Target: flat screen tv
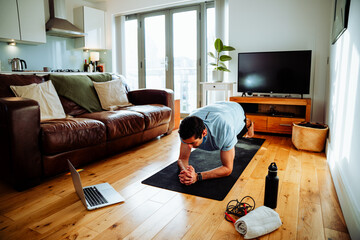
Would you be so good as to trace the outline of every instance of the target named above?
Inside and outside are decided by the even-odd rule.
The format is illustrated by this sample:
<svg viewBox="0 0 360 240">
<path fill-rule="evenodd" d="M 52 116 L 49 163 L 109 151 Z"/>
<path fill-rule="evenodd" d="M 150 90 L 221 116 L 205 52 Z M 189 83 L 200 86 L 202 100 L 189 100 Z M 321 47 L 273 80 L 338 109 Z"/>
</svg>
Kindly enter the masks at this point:
<svg viewBox="0 0 360 240">
<path fill-rule="evenodd" d="M 267 52 L 256 52 L 238 53 L 238 92 L 265 93 L 294 94 L 309 94 L 310 84 L 311 60 L 311 50 L 302 50 L 298 51 L 289 51 Z"/>
</svg>

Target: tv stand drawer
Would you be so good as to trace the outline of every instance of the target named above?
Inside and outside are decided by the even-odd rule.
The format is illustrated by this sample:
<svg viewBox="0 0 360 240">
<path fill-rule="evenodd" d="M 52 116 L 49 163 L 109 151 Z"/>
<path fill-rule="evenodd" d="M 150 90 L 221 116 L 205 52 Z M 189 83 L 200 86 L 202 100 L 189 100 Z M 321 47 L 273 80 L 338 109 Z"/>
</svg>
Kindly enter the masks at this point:
<svg viewBox="0 0 360 240">
<path fill-rule="evenodd" d="M 246 117 L 250 119 L 254 122 L 254 130 L 257 131 L 266 131 L 267 129 L 267 117 L 255 115 L 250 114 L 246 114 Z"/>
<path fill-rule="evenodd" d="M 251 97 L 246 97 L 234 96 L 230 97 L 230 101 L 236 102 L 242 105 L 247 117 L 254 121 L 254 130 L 257 132 L 263 132 L 287 134 L 292 134 L 292 126 L 293 122 L 310 121 L 311 107 L 311 99 L 307 98 L 295 98 Z M 271 115 L 271 113 L 276 113 L 278 114 Z"/>
<path fill-rule="evenodd" d="M 301 122 L 306 120 L 302 118 L 290 118 L 272 117 L 268 117 L 267 120 L 267 128 L 277 132 L 278 133 L 286 133 L 291 134 L 292 132 L 292 128 L 293 122 Z"/>
</svg>

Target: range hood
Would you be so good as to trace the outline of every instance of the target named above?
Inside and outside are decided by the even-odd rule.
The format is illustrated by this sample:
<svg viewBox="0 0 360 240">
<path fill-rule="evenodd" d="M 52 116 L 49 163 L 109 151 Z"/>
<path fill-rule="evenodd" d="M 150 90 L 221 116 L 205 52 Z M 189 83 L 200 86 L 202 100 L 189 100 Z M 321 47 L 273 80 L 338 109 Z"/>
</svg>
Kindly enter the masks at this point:
<svg viewBox="0 0 360 240">
<path fill-rule="evenodd" d="M 49 0 L 49 2 L 50 18 L 46 24 L 46 30 L 48 35 L 64 37 L 82 37 L 86 35 L 83 31 L 71 23 L 67 20 L 66 19 L 66 15 L 65 0 Z"/>
</svg>

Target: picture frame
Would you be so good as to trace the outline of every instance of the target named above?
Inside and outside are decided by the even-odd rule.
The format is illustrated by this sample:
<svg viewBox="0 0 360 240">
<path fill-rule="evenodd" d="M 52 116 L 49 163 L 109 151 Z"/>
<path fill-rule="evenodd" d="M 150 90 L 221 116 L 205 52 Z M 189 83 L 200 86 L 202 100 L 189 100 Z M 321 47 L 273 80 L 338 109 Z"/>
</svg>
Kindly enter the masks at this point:
<svg viewBox="0 0 360 240">
<path fill-rule="evenodd" d="M 333 20 L 332 33 L 332 44 L 334 44 L 346 30 L 348 25 L 349 10 L 350 6 L 350 0 L 335 0 L 334 16 Z"/>
</svg>

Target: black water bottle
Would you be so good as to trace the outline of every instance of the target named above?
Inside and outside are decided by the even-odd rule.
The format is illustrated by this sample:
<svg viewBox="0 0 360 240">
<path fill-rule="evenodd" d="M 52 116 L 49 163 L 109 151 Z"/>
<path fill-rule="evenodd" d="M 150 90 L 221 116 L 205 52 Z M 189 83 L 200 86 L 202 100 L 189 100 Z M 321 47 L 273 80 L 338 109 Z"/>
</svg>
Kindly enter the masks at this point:
<svg viewBox="0 0 360 240">
<path fill-rule="evenodd" d="M 275 162 L 272 162 L 268 168 L 268 174 L 266 177 L 265 188 L 264 205 L 270 208 L 275 209 L 277 205 L 278 187 L 279 179 L 277 175 L 277 170 L 278 170 L 277 166 Z"/>
</svg>

